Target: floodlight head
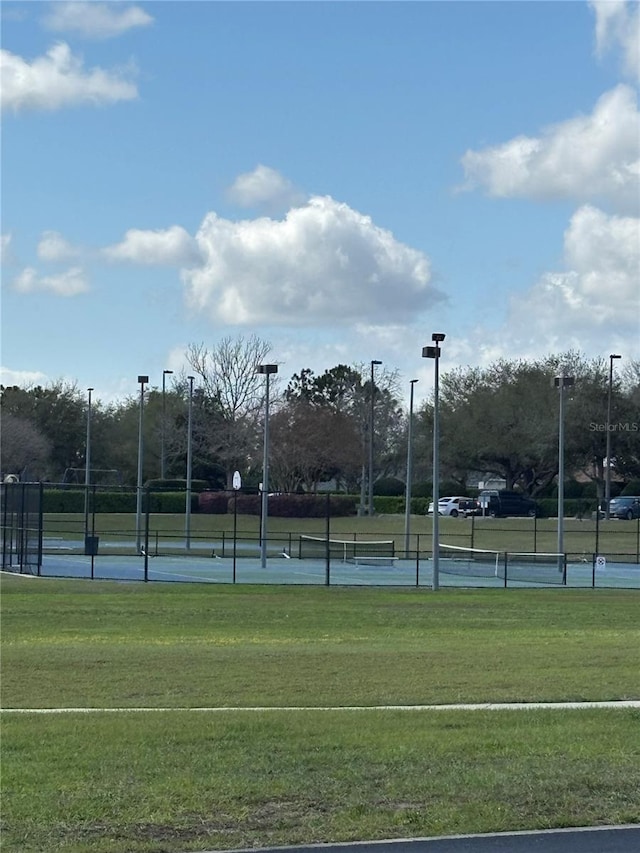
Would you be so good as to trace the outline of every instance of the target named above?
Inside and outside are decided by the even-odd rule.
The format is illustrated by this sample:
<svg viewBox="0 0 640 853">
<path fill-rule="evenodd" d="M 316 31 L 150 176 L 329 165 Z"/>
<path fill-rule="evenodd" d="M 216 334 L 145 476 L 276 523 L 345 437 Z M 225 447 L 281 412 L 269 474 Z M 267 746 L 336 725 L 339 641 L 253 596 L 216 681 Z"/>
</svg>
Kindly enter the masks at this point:
<svg viewBox="0 0 640 853">
<path fill-rule="evenodd" d="M 575 377 L 571 376 L 561 376 L 554 377 L 554 383 L 555 387 L 569 387 L 575 385 Z"/>
<path fill-rule="evenodd" d="M 413 385 L 419 381 L 418 379 L 414 379 L 410 380 L 410 385 Z"/>
<path fill-rule="evenodd" d="M 86 391 L 91 392 L 95 390 L 93 387 L 92 387 L 86 389 L 88 390 Z"/>
<path fill-rule="evenodd" d="M 440 348 L 437 346 L 425 346 L 422 350 L 422 357 L 427 358 L 437 358 L 440 356 L 441 352 Z"/>
<path fill-rule="evenodd" d="M 174 371 L 169 369 L 164 369 L 163 372 L 163 374 L 173 374 Z"/>
<path fill-rule="evenodd" d="M 371 365 L 381 365 L 383 361 L 379 360 L 371 360 Z"/>
<path fill-rule="evenodd" d="M 278 372 L 278 368 L 277 364 L 262 364 L 257 367 L 257 373 L 262 374 L 274 374 Z"/>
<path fill-rule="evenodd" d="M 446 336 L 444 333 L 433 333 L 432 336 L 432 341 L 436 342 L 436 343 L 444 341 Z"/>
<path fill-rule="evenodd" d="M 621 359 L 622 357 L 621 355 L 617 354 L 612 354 L 608 357 L 612 360 L 615 359 Z"/>
<path fill-rule="evenodd" d="M 144 384 L 149 382 L 149 376 L 147 375 L 139 375 L 138 378 L 138 383 Z"/>
</svg>

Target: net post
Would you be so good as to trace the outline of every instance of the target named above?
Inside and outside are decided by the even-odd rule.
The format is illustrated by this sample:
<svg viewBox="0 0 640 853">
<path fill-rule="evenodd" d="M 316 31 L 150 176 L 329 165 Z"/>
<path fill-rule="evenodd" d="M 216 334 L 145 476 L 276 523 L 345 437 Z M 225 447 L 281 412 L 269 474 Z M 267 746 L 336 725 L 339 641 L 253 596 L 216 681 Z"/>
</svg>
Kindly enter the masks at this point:
<svg viewBox="0 0 640 853">
<path fill-rule="evenodd" d="M 567 553 L 565 552 L 563 556 L 563 576 L 562 583 L 565 587 L 567 584 Z"/>
<path fill-rule="evenodd" d="M 508 585 L 508 553 L 506 550 L 504 553 L 504 588 L 506 589 Z"/>
<path fill-rule="evenodd" d="M 596 583 L 596 564 L 597 554 L 594 552 L 592 555 L 592 589 L 595 589 Z"/>
</svg>

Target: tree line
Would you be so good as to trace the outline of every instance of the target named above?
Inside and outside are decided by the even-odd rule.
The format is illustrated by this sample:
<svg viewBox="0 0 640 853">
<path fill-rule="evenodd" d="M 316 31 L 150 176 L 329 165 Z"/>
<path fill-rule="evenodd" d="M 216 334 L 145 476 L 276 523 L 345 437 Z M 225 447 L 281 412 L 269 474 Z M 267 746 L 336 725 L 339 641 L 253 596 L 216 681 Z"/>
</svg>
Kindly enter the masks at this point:
<svg viewBox="0 0 640 853">
<path fill-rule="evenodd" d="M 640 479 L 640 361 L 627 361 L 609 385 L 609 359 L 588 359 L 578 353 L 570 352 L 536 361 L 500 360 L 489 366 L 456 368 L 440 375 L 440 478 L 464 494 L 473 480 L 495 477 L 533 497 L 544 494 L 558 475 L 558 392 L 553 379 L 560 374 L 575 377 L 575 384 L 566 393 L 564 428 L 565 473 L 594 482 L 599 498 L 603 494 L 608 429 L 610 434 L 615 485 Z M 378 367 L 372 383 L 368 364 L 339 365 L 317 375 L 307 368 L 294 375 L 285 388 L 272 376 L 269 425 L 270 487 L 273 491 L 316 491 L 321 483 L 331 482 L 335 490 L 363 494 L 367 482 L 373 412 L 374 480 L 377 494 L 390 482 L 405 483 L 409 416 L 397 372 Z M 187 347 L 188 370 L 175 375 L 166 390 L 151 385 L 145 393 L 143 416 L 143 480 L 155 481 L 161 476 L 163 448 L 167 479 L 186 479 L 188 409 L 191 395 L 192 477 L 215 489 L 231 488 L 234 470 L 241 472 L 244 487 L 257 487 L 261 480 L 265 401 L 265 378 L 255 371 L 271 354 L 271 345 L 257 336 L 226 338 L 210 349 L 203 344 Z M 87 394 L 72 383 L 59 381 L 46 386 L 0 386 L 2 473 L 30 480 L 84 482 L 88 410 Z M 135 486 L 137 473 L 140 395 L 136 394 L 107 405 L 96 399 L 91 406 L 91 483 L 119 482 Z M 426 495 L 432 475 L 433 399 L 428 399 L 414 411 L 412 458 L 414 484 L 423 484 Z"/>
</svg>

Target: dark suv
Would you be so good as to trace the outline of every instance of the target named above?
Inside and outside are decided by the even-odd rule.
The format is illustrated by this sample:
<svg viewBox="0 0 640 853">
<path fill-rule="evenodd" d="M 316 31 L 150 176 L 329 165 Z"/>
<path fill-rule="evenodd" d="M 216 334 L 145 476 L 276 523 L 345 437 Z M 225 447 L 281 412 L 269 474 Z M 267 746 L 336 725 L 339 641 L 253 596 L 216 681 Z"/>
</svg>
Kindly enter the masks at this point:
<svg viewBox="0 0 640 853">
<path fill-rule="evenodd" d="M 494 517 L 503 516 L 523 516 L 536 517 L 538 507 L 535 501 L 517 492 L 505 490 L 485 490 L 480 493 L 479 500 L 480 505 L 486 502 L 484 510 L 487 514 Z"/>
<path fill-rule="evenodd" d="M 610 500 L 609 507 L 609 512 L 610 518 L 614 518 L 630 520 L 640 518 L 640 496 L 620 496 Z"/>
</svg>

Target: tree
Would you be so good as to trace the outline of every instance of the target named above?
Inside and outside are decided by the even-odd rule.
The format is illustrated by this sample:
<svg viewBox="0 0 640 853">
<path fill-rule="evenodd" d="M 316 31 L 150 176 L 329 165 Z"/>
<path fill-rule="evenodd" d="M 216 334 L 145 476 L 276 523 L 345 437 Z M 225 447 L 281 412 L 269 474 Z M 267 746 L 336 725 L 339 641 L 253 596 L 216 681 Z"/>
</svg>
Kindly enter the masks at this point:
<svg viewBox="0 0 640 853">
<path fill-rule="evenodd" d="M 375 445 L 374 478 L 396 472 L 404 430 L 402 412 L 397 399 L 398 389 L 398 372 L 378 371 L 373 390 L 370 379 L 363 378 L 367 372 L 364 365 L 349 366 L 341 364 L 317 376 L 308 368 L 293 376 L 284 394 L 287 404 L 306 402 L 305 416 L 306 432 L 313 434 L 310 424 L 315 416 L 317 423 L 315 429 L 322 432 L 324 448 L 332 455 L 330 459 L 325 456 L 322 464 L 326 473 L 331 470 L 335 478 L 350 491 L 355 491 L 364 482 L 362 475 L 367 463 L 372 391 L 374 391 Z M 342 451 L 348 447 L 347 455 Z"/>
<path fill-rule="evenodd" d="M 188 346 L 187 359 L 199 381 L 201 400 L 201 414 L 207 421 L 207 436 L 210 455 L 218 460 L 226 472 L 226 487 L 231 489 L 234 470 L 244 471 L 255 459 L 259 446 L 259 419 L 264 407 L 265 384 L 262 376 L 256 373 L 258 366 L 263 363 L 271 351 L 271 345 L 252 334 L 248 339 L 240 336 L 235 339 L 227 337 L 211 350 L 202 344 Z"/>
<path fill-rule="evenodd" d="M 290 401 L 281 406 L 270 420 L 270 480 L 274 488 L 283 491 L 295 491 L 301 488 L 316 492 L 319 482 L 356 476 L 361 448 L 361 438 L 356 423 L 349 415 L 322 405 L 315 405 L 304 398 Z"/>
<path fill-rule="evenodd" d="M 2 462 L 2 477 L 11 474 L 18 475 L 21 480 L 35 481 L 48 478 L 51 443 L 32 422 L 25 418 L 3 411 L 1 418 L 0 447 Z"/>
<path fill-rule="evenodd" d="M 58 381 L 46 387 L 34 386 L 26 389 L 15 386 L 6 387 L 0 386 L 1 403 L 3 414 L 10 414 L 29 422 L 36 431 L 47 439 L 50 445 L 49 462 L 48 470 L 52 478 L 61 480 L 66 469 L 72 467 L 80 467 L 84 461 L 86 434 L 86 400 L 75 384 Z"/>
</svg>

